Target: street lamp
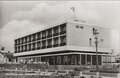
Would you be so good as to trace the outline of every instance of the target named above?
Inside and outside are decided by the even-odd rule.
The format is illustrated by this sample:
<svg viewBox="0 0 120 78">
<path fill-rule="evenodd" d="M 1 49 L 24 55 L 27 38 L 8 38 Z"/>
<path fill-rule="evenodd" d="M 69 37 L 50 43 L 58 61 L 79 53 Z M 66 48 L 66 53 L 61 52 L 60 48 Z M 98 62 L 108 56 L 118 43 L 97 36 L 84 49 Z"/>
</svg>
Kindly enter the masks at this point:
<svg viewBox="0 0 120 78">
<path fill-rule="evenodd" d="M 99 66 L 98 55 L 98 41 L 99 43 L 98 38 L 99 33 L 97 29 L 93 28 L 93 33 L 95 41 L 96 53 L 96 75 L 97 77 L 95 78 L 99 78 L 99 67 L 98 64 Z"/>
</svg>

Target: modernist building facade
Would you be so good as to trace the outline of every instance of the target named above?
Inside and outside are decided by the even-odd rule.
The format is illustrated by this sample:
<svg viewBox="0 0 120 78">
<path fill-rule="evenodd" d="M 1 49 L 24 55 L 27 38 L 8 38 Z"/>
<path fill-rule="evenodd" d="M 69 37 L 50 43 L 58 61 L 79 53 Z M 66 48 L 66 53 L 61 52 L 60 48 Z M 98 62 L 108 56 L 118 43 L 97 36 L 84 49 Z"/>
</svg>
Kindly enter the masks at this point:
<svg viewBox="0 0 120 78">
<path fill-rule="evenodd" d="M 105 62 L 110 62 L 110 55 L 108 55 L 111 51 L 110 47 L 111 43 L 110 29 L 104 28 L 88 25 L 85 23 L 78 22 L 72 21 L 66 21 L 68 22 L 61 23 L 42 30 L 43 31 L 36 32 L 32 34 L 21 37 L 22 38 L 15 39 L 15 51 L 14 56 L 18 57 L 18 61 L 27 62 L 27 63 L 36 62 L 47 62 L 51 65 L 96 65 L 96 55 L 94 39 L 93 32 L 93 28 L 97 28 L 100 34 L 99 33 L 99 38 L 98 55 L 99 65 L 104 65 Z"/>
</svg>

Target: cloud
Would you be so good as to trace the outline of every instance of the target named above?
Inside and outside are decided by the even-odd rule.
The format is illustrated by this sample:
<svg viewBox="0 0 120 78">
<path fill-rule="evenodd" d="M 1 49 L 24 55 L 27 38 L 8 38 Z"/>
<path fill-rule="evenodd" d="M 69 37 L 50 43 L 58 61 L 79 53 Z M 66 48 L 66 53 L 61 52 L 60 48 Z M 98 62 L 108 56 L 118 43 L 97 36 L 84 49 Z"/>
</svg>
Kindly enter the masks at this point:
<svg viewBox="0 0 120 78">
<path fill-rule="evenodd" d="M 53 4 L 51 3 L 40 3 L 37 5 L 36 5 L 32 8 L 28 10 L 18 10 L 11 15 L 11 19 L 3 28 L 3 30 L 2 28 L 0 32 L 1 34 L 1 38 L 0 42 L 2 46 L 4 46 L 9 50 L 14 51 L 14 39 L 25 35 L 28 34 L 32 33 L 33 32 L 39 31 L 43 28 L 47 26 L 49 26 L 56 23 L 56 22 L 60 22 L 66 20 L 73 20 L 73 16 L 74 12 L 69 8 L 74 7 L 76 8 L 76 17 L 77 19 L 86 21 L 88 23 L 98 23 L 99 20 L 101 20 L 101 18 L 99 14 L 98 14 L 96 10 L 90 10 L 83 7 L 85 6 L 81 5 L 80 6 L 80 2 L 75 2 L 71 1 L 73 2 L 66 2 Z"/>
<path fill-rule="evenodd" d="M 1 31 L 0 30 L 1 36 L 1 40 L 0 41 L 1 45 L 3 45 L 4 46 L 6 50 L 14 51 L 14 39 L 24 36 L 28 34 L 32 34 L 30 33 L 35 32 L 39 30 L 43 29 L 43 25 L 41 25 L 31 22 L 33 21 L 25 20 L 20 21 L 16 20 L 14 20 L 10 21 L 8 24 L 7 23 Z"/>
</svg>

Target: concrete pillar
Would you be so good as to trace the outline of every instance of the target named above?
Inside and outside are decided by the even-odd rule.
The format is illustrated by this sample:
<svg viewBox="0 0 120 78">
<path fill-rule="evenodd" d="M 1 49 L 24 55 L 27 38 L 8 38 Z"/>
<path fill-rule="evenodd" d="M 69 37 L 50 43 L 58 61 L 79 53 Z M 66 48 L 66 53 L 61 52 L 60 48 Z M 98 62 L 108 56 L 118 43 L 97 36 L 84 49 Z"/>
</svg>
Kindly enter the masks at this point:
<svg viewBox="0 0 120 78">
<path fill-rule="evenodd" d="M 80 66 L 81 64 L 81 53 L 80 55 Z"/>
<path fill-rule="evenodd" d="M 85 54 L 85 65 L 87 65 L 87 54 Z"/>
<path fill-rule="evenodd" d="M 91 67 L 92 65 L 92 53 L 91 55 Z"/>
</svg>

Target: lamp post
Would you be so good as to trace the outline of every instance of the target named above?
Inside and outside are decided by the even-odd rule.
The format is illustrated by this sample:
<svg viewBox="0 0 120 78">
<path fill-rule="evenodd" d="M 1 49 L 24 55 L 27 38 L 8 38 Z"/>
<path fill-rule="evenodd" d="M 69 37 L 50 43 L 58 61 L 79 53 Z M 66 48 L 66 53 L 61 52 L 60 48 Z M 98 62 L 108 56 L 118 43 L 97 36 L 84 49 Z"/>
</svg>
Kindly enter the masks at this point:
<svg viewBox="0 0 120 78">
<path fill-rule="evenodd" d="M 97 29 L 93 28 L 93 33 L 95 41 L 96 53 L 96 78 L 99 78 L 99 67 L 98 64 L 99 66 L 98 55 L 98 41 L 99 43 L 98 38 L 99 33 Z"/>
</svg>

